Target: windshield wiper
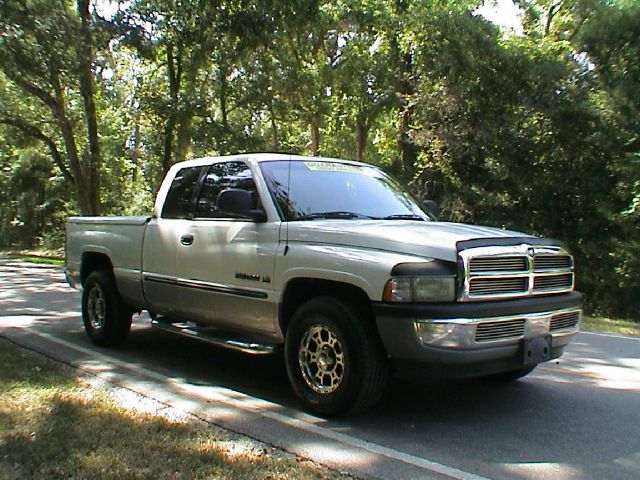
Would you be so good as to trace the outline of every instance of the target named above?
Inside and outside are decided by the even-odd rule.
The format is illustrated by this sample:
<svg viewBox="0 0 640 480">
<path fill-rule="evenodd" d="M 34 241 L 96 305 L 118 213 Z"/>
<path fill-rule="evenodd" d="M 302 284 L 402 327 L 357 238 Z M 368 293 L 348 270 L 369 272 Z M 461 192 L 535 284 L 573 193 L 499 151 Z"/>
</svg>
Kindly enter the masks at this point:
<svg viewBox="0 0 640 480">
<path fill-rule="evenodd" d="M 425 219 L 421 216 L 414 214 L 396 214 L 394 215 L 390 215 L 383 218 L 385 220 L 410 220 L 425 221 Z"/>
<path fill-rule="evenodd" d="M 325 219 L 354 219 L 358 218 L 370 219 L 374 218 L 363 214 L 361 214 L 352 212 L 344 211 L 333 211 L 329 212 L 319 212 L 302 215 L 296 218 L 295 220 L 302 220 Z"/>
</svg>

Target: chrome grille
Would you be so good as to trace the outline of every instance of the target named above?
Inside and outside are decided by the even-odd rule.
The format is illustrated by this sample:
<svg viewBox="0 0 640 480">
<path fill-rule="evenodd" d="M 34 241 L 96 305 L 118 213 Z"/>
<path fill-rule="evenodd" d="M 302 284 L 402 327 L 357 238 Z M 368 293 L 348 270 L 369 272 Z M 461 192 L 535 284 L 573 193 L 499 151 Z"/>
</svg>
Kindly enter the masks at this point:
<svg viewBox="0 0 640 480">
<path fill-rule="evenodd" d="M 507 256 L 505 257 L 479 257 L 471 259 L 469 263 L 469 273 L 488 272 L 526 272 L 528 269 L 527 258 L 524 256 Z"/>
<path fill-rule="evenodd" d="M 494 278 L 481 278 L 471 279 L 469 289 L 470 294 L 475 295 L 481 295 L 486 293 L 493 294 L 499 293 L 508 294 L 526 292 L 528 287 L 527 288 L 528 279 L 524 277 L 511 278 L 499 277 Z"/>
<path fill-rule="evenodd" d="M 464 284 L 459 296 L 459 300 L 466 301 L 514 298 L 568 292 L 574 288 L 574 272 L 573 259 L 566 250 L 558 246 L 534 246 L 526 244 L 509 246 L 497 246 L 475 247 L 462 250 L 459 254 L 463 264 L 465 273 Z"/>
<path fill-rule="evenodd" d="M 537 272 L 551 270 L 564 270 L 572 268 L 572 258 L 568 255 L 538 255 L 534 257 L 534 271 Z"/>
<path fill-rule="evenodd" d="M 556 275 L 540 277 L 535 278 L 533 288 L 534 292 L 547 291 L 552 291 L 566 289 L 572 287 L 573 275 L 571 274 L 564 274 L 560 275 Z"/>
<path fill-rule="evenodd" d="M 525 325 L 525 319 L 515 319 L 513 320 L 494 322 L 484 322 L 478 324 L 475 337 L 476 342 L 492 341 L 502 339 L 509 339 L 518 338 L 524 335 Z"/>
<path fill-rule="evenodd" d="M 555 315 L 551 318 L 550 325 L 550 330 L 554 331 L 573 328 L 577 328 L 580 318 L 580 314 L 579 310 L 574 312 L 571 312 Z"/>
</svg>

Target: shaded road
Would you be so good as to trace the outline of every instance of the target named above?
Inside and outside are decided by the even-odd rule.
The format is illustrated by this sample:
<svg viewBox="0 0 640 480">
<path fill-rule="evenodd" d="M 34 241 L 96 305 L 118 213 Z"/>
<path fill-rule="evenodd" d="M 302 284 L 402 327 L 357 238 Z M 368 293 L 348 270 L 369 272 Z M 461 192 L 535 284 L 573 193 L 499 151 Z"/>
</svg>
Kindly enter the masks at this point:
<svg viewBox="0 0 640 480">
<path fill-rule="evenodd" d="M 527 479 L 640 479 L 640 339 L 580 333 L 559 362 L 546 364 L 524 380 L 505 385 L 481 381 L 411 384 L 393 379 L 381 404 L 369 414 L 352 419 L 327 421 L 302 413 L 288 385 L 282 357 L 248 357 L 150 329 L 147 316 L 135 317 L 131 337 L 119 351 L 94 348 L 83 333 L 78 293 L 67 287 L 61 269 L 0 260 L 0 336 L 177 407 L 190 411 L 210 421 L 362 477 L 392 478 Z"/>
</svg>

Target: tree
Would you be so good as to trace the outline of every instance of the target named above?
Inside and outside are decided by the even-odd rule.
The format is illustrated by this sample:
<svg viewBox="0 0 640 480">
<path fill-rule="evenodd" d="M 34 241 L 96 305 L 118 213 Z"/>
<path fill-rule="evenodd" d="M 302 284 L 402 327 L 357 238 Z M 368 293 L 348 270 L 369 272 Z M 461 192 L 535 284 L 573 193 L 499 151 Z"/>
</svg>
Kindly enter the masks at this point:
<svg viewBox="0 0 640 480">
<path fill-rule="evenodd" d="M 5 78 L 0 118 L 5 125 L 9 125 L 43 142 L 48 146 L 53 160 L 67 178 L 74 186 L 78 205 L 82 214 L 98 214 L 100 209 L 100 193 L 99 172 L 101 159 L 97 130 L 97 119 L 95 110 L 92 67 L 93 57 L 93 40 L 88 0 L 78 0 L 75 12 L 68 2 L 60 1 L 49 2 L 38 0 L 19 1 L 7 0 L 0 8 L 0 27 L 3 32 L 0 42 L 0 68 Z M 20 108 L 6 108 L 11 102 L 12 87 L 19 88 L 26 103 Z M 76 129 L 79 115 L 86 125 L 86 135 L 83 139 Z M 74 105 L 79 96 L 84 108 L 80 111 Z M 58 147 L 58 137 L 63 145 L 64 155 Z M 34 104 L 40 107 L 35 114 Z"/>
</svg>

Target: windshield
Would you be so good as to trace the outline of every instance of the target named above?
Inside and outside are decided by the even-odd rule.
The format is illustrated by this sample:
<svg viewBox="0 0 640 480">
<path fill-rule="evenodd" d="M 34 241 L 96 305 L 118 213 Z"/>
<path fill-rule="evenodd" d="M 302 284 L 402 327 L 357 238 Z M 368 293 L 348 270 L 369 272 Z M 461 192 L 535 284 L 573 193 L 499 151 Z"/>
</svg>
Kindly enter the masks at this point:
<svg viewBox="0 0 640 480">
<path fill-rule="evenodd" d="M 269 161 L 259 164 L 271 194 L 286 220 L 311 220 L 319 218 L 346 219 L 372 218 L 379 219 L 403 219 L 425 221 L 430 219 L 407 192 L 393 179 L 375 167 L 324 161 Z"/>
</svg>

